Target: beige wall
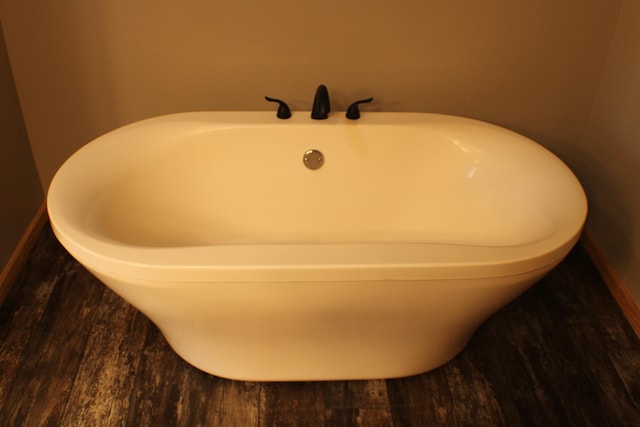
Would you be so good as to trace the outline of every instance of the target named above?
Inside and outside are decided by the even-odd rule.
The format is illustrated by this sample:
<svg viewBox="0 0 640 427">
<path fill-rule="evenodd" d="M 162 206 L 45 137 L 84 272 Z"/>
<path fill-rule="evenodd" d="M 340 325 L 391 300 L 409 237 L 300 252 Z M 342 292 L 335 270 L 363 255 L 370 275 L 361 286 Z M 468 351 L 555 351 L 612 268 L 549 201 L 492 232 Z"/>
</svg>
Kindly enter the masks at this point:
<svg viewBox="0 0 640 427">
<path fill-rule="evenodd" d="M 522 131 L 569 155 L 587 120 L 618 12 L 619 0 L 547 0 L 525 1 L 501 0 L 396 0 L 327 0 L 319 2 L 292 0 L 273 2 L 242 0 L 131 0 L 39 0 L 0 0 L 0 9 L 15 77 L 37 165 L 45 187 L 61 162 L 76 149 L 102 132 L 138 119 L 169 112 L 202 109 L 269 109 L 263 98 L 264 94 L 287 99 L 295 109 L 309 109 L 316 84 L 327 83 L 337 109 L 344 109 L 348 101 L 361 96 L 375 96 L 376 109 L 445 112 L 489 120 Z"/>
<path fill-rule="evenodd" d="M 625 0 L 623 5 L 593 113 L 579 151 L 580 162 L 575 166 L 590 197 L 590 213 L 588 225 L 597 241 L 605 251 L 622 279 L 631 290 L 636 302 L 640 305 L 640 0 Z"/>
<path fill-rule="evenodd" d="M 638 86 L 633 76 L 618 77 L 625 72 L 624 56 L 633 37 L 629 20 L 638 19 L 638 12 L 630 6 L 636 0 L 548 0 L 526 1 L 500 0 L 384 0 L 327 0 L 320 2 L 285 0 L 279 2 L 194 0 L 55 0 L 0 0 L 0 9 L 17 87 L 38 170 L 45 188 L 60 163 L 84 143 L 106 131 L 135 120 L 169 112 L 209 109 L 269 109 L 262 96 L 269 95 L 286 99 L 294 109 L 309 109 L 316 84 L 327 83 L 336 110 L 344 109 L 351 99 L 373 95 L 377 102 L 369 108 L 387 111 L 426 111 L 458 114 L 491 121 L 531 136 L 560 155 L 585 181 L 594 216 L 589 225 L 637 296 L 640 291 L 637 248 L 639 240 L 632 227 L 639 212 L 627 178 L 637 178 L 632 167 L 621 170 L 615 156 L 627 156 L 637 130 L 627 122 L 619 128 L 619 118 L 606 115 L 609 102 L 630 115 L 638 106 L 623 99 L 626 84 Z M 608 129 L 621 129 L 620 148 L 611 155 Z M 619 235 L 627 235 L 623 244 L 615 244 Z M 625 14 L 616 27 L 622 4 Z M 584 133 L 588 127 L 600 136 Z M 616 38 L 607 62 L 614 33 Z M 607 63 L 603 86 L 599 86 Z"/>
<path fill-rule="evenodd" d="M 3 269 L 42 201 L 43 195 L 28 141 L 9 64 L 1 25 L 0 26 L 0 272 Z"/>
</svg>

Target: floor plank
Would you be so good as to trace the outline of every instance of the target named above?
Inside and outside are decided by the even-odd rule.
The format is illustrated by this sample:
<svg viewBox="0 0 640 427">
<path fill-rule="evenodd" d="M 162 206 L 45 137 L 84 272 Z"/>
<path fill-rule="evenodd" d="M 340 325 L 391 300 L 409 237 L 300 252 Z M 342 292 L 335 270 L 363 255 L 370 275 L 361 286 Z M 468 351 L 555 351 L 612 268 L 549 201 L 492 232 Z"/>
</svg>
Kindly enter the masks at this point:
<svg viewBox="0 0 640 427">
<path fill-rule="evenodd" d="M 89 425 L 264 426 L 326 425 L 345 426 L 409 426 L 424 425 L 459 426 L 640 426 L 640 343 L 582 248 L 578 246 L 557 269 L 482 325 L 462 353 L 448 364 L 424 375 L 388 380 L 272 383 L 241 382 L 214 377 L 188 365 L 172 351 L 154 324 L 94 278 L 64 251 L 46 226 L 19 276 L 0 309 L 0 425 Z"/>
<path fill-rule="evenodd" d="M 76 268 L 76 263 L 63 253 L 62 258 L 57 259 L 59 267 L 53 277 L 43 282 L 54 284 L 48 295 L 47 302 L 37 324 L 30 329 L 28 340 L 25 344 L 22 362 L 13 374 L 14 378 L 3 400 L 3 407 L 10 409 L 8 419 L 12 425 L 45 425 L 49 423 L 55 423 L 62 418 L 84 350 L 94 316 L 93 308 L 97 306 L 104 291 L 86 271 Z M 13 327 L 20 329 L 20 325 L 13 323 Z M 42 263 L 49 263 L 43 258 Z M 35 313 L 42 308 L 37 307 Z M 23 301 L 22 305 L 30 302 Z M 3 304 L 3 311 L 7 308 Z"/>
<path fill-rule="evenodd" d="M 96 316 L 83 356 L 69 401 L 73 403 L 68 406 L 63 418 L 62 425 L 71 425 L 79 422 L 83 425 L 99 425 L 103 423 L 110 425 L 122 424 L 125 420 L 122 415 L 128 413 L 130 402 L 129 397 L 134 387 L 135 376 L 138 371 L 146 336 L 150 323 L 128 304 L 123 304 L 118 296 L 112 292 L 105 292 L 97 311 Z"/>
</svg>

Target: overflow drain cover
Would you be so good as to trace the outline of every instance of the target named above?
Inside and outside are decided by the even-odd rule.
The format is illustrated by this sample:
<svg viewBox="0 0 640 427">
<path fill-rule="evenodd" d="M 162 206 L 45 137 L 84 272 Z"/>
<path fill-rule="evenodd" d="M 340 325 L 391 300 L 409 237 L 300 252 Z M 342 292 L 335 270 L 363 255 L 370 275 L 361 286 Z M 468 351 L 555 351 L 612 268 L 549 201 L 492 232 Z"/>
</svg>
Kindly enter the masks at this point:
<svg viewBox="0 0 640 427">
<path fill-rule="evenodd" d="M 315 170 L 321 167 L 324 163 L 324 156 L 319 150 L 312 149 L 305 152 L 303 158 L 303 163 L 308 169 Z"/>
</svg>

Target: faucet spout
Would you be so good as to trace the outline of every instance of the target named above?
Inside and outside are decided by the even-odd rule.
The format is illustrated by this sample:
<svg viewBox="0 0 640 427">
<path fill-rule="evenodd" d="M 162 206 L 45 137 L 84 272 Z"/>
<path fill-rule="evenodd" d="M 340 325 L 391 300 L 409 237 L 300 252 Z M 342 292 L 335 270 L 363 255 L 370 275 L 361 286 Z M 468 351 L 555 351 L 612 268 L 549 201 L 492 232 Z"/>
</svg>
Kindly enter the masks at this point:
<svg viewBox="0 0 640 427">
<path fill-rule="evenodd" d="M 330 111 L 331 110 L 329 96 L 327 87 L 322 84 L 318 86 L 315 95 L 311 114 L 311 118 L 317 120 L 327 119 Z"/>
</svg>

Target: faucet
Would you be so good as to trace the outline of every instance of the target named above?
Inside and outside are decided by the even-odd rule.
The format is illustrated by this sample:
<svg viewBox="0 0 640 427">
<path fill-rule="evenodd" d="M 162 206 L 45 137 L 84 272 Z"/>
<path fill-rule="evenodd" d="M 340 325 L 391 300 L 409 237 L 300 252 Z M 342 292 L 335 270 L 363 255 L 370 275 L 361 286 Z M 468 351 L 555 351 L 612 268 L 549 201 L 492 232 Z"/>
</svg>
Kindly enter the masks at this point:
<svg viewBox="0 0 640 427">
<path fill-rule="evenodd" d="M 360 116 L 359 105 L 365 103 L 369 103 L 373 101 L 373 97 L 365 99 L 359 100 L 354 102 L 348 107 L 346 115 L 347 119 L 354 120 L 356 120 L 360 118 Z"/>
<path fill-rule="evenodd" d="M 279 107 L 277 111 L 277 117 L 280 119 L 287 119 L 291 117 L 291 111 L 287 104 L 283 101 L 278 99 L 265 96 L 265 99 L 270 102 L 274 102 L 279 104 Z"/>
<path fill-rule="evenodd" d="M 318 86 L 315 95 L 311 114 L 311 118 L 317 120 L 328 119 L 328 114 L 331 110 L 330 105 L 328 90 L 325 85 L 322 84 Z"/>
</svg>

